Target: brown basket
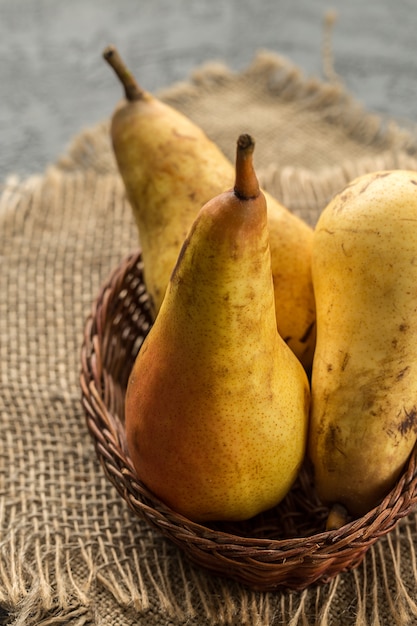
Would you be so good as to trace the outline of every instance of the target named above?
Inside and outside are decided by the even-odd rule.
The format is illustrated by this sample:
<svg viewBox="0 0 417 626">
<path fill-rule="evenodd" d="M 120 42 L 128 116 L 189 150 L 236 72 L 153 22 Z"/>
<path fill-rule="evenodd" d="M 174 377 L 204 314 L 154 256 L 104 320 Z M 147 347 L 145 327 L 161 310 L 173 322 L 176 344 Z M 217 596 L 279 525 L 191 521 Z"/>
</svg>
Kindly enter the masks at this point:
<svg viewBox="0 0 417 626">
<path fill-rule="evenodd" d="M 357 567 L 372 544 L 395 527 L 402 517 L 408 514 L 417 501 L 417 486 L 416 451 L 412 456 L 400 480 L 380 505 L 361 518 L 350 522 L 336 531 L 323 531 L 327 510 L 315 497 L 309 467 L 304 467 L 293 489 L 279 506 L 245 523 L 200 525 L 192 522 L 166 507 L 139 481 L 127 453 L 123 423 L 125 390 L 130 371 L 141 344 L 152 324 L 149 302 L 143 280 L 141 255 L 139 250 L 124 260 L 101 289 L 85 327 L 81 364 L 81 387 L 88 428 L 93 438 L 97 455 L 107 476 L 134 512 L 181 548 L 192 561 L 217 574 L 239 581 L 256 590 L 268 591 L 282 588 L 301 590 L 313 584 L 327 582 L 339 573 Z"/>
</svg>

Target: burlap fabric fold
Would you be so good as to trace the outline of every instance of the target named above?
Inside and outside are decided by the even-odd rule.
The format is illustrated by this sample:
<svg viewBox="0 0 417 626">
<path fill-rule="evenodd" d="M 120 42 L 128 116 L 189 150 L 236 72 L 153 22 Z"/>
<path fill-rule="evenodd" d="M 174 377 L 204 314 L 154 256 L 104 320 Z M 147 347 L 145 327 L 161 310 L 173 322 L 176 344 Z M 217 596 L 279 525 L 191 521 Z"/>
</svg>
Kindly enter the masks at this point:
<svg viewBox="0 0 417 626">
<path fill-rule="evenodd" d="M 80 349 L 86 316 L 101 284 L 128 253 L 138 247 L 137 233 L 113 159 L 108 136 L 108 119 L 77 135 L 67 153 L 43 173 L 21 180 L 11 175 L 3 186 L 0 207 L 0 352 L 1 356 L 0 517 L 0 624 L 35 626 L 66 624 L 72 626 L 191 625 L 326 626 L 337 624 L 360 626 L 417 623 L 417 515 L 409 515 L 393 532 L 370 549 L 362 565 L 354 571 L 339 575 L 332 583 L 301 592 L 256 593 L 228 580 L 221 580 L 188 563 L 180 551 L 134 515 L 103 474 L 85 424 L 79 389 Z M 257 142 L 256 163 L 263 185 L 312 225 L 329 198 L 352 177 L 370 170 L 399 167 L 416 169 L 417 136 L 364 111 L 337 81 L 331 84 L 307 78 L 287 60 L 268 52 L 261 52 L 247 69 L 237 75 L 218 63 L 198 69 L 188 82 L 169 88 L 159 95 L 198 122 L 231 158 L 239 132 L 252 132 Z"/>
</svg>

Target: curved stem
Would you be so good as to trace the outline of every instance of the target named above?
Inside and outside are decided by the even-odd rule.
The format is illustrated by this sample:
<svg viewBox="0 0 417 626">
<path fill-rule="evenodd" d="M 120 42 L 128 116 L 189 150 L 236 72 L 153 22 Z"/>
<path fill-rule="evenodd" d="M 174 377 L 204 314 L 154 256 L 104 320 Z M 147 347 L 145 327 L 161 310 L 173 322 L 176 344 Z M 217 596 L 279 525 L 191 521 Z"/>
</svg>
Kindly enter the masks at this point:
<svg viewBox="0 0 417 626">
<path fill-rule="evenodd" d="M 114 45 L 108 45 L 103 52 L 103 57 L 113 69 L 121 82 L 125 92 L 126 99 L 129 101 L 139 100 L 145 98 L 145 91 L 140 87 L 132 74 L 123 61 L 117 49 Z"/>
</svg>

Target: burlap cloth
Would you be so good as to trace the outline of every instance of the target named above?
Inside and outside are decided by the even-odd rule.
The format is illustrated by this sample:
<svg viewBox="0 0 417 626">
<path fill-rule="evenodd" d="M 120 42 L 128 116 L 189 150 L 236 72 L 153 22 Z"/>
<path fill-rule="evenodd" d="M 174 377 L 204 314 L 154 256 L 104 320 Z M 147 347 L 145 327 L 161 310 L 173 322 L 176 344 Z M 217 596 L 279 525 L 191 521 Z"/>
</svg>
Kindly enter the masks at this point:
<svg viewBox="0 0 417 626">
<path fill-rule="evenodd" d="M 80 350 L 85 319 L 102 282 L 129 252 L 138 247 L 136 231 L 113 160 L 108 137 L 108 119 L 79 134 L 64 156 L 42 174 L 20 180 L 12 176 L 3 185 L 0 209 L 0 349 L 1 353 L 0 522 L 0 623 L 33 626 L 64 624 L 76 626 L 180 625 L 246 624 L 298 626 L 343 624 L 360 626 L 417 623 L 417 517 L 411 514 L 390 535 L 376 543 L 357 570 L 338 576 L 332 583 L 298 593 L 255 593 L 233 582 L 220 580 L 189 564 L 178 549 L 133 514 L 103 474 L 86 429 L 79 388 Z M 256 164 L 264 186 L 312 224 L 331 195 L 356 174 L 375 169 L 401 167 L 416 168 L 417 136 L 365 112 L 339 83 L 307 79 L 288 61 L 268 52 L 260 52 L 248 69 L 237 75 L 218 63 L 197 70 L 187 83 L 174 86 L 159 95 L 195 119 L 232 159 L 238 132 L 250 131 L 257 141 Z M 109 102 L 109 115 L 115 103 Z"/>
</svg>

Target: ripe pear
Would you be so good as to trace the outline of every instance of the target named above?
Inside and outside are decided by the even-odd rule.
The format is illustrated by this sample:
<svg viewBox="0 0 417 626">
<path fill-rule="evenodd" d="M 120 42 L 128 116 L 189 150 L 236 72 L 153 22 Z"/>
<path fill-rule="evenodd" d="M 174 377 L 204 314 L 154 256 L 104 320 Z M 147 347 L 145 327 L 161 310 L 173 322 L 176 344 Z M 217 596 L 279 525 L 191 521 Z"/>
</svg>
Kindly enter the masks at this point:
<svg viewBox="0 0 417 626">
<path fill-rule="evenodd" d="M 415 445 L 417 428 L 417 173 L 410 171 L 384 171 L 367 174 L 356 179 L 332 199 L 319 218 L 314 236 L 312 266 L 317 308 L 317 344 L 313 364 L 311 387 L 311 415 L 309 439 L 309 455 L 313 462 L 318 495 L 324 502 L 341 504 L 353 518 L 363 515 L 377 505 L 395 484 Z"/>
<path fill-rule="evenodd" d="M 158 313 L 173 268 L 184 240 L 200 208 L 208 201 L 233 185 L 235 168 L 215 143 L 209 139 L 202 129 L 187 117 L 141 88 L 124 63 L 115 47 L 110 45 L 103 53 L 104 58 L 114 69 L 124 88 L 125 96 L 115 109 L 111 122 L 111 138 L 116 160 L 138 228 L 144 266 L 144 278 L 148 293 L 153 301 L 154 315 Z M 278 310 L 277 325 L 280 333 L 308 371 L 311 367 L 315 341 L 315 307 L 311 276 L 312 229 L 266 192 L 272 261 L 272 269 Z"/>
<path fill-rule="evenodd" d="M 182 247 L 158 315 L 137 356 L 127 385 L 125 411 L 127 445 L 139 478 L 163 501 L 174 510 L 195 521 L 247 519 L 277 504 L 287 493 L 296 477 L 305 454 L 309 400 L 309 385 L 305 370 L 277 331 L 265 199 L 259 188 L 252 160 L 254 144 L 250 135 L 240 135 L 237 146 L 235 187 L 212 199 L 201 208 Z"/>
</svg>

